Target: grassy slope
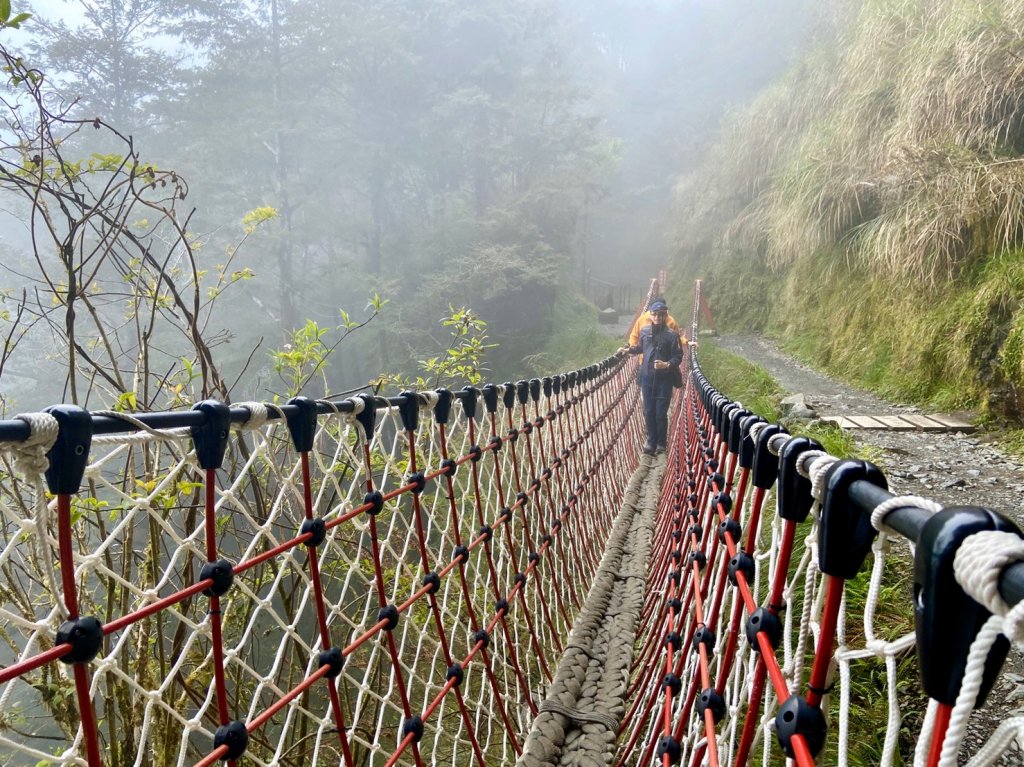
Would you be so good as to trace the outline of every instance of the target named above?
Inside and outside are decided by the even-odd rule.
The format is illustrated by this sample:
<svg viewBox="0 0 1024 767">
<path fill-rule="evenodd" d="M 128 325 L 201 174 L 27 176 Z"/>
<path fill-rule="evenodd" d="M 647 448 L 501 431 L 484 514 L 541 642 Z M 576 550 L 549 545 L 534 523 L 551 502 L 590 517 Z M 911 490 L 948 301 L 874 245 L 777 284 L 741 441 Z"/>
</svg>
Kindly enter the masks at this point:
<svg viewBox="0 0 1024 767">
<path fill-rule="evenodd" d="M 834 39 L 827 39 L 750 109 L 731 118 L 705 169 L 679 182 L 677 285 L 686 285 L 684 278 L 704 276 L 712 307 L 721 326 L 768 331 L 801 358 L 891 397 L 951 409 L 976 407 L 993 420 L 1017 413 L 1017 391 L 1024 383 L 1024 0 L 869 0 L 849 4 Z"/>
</svg>

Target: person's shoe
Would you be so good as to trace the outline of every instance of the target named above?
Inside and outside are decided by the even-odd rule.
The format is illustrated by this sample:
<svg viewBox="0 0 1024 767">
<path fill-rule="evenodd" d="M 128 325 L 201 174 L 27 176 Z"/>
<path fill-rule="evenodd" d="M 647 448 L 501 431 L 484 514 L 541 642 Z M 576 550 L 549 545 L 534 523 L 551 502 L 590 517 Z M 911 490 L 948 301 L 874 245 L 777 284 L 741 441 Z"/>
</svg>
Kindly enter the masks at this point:
<svg viewBox="0 0 1024 767">
<path fill-rule="evenodd" d="M 666 451 L 666 447 L 664 446 L 659 446 L 654 450 L 654 455 L 660 455 L 665 453 Z"/>
<path fill-rule="evenodd" d="M 642 451 L 646 455 L 650 456 L 654 456 L 656 452 L 654 447 L 645 446 Z"/>
</svg>

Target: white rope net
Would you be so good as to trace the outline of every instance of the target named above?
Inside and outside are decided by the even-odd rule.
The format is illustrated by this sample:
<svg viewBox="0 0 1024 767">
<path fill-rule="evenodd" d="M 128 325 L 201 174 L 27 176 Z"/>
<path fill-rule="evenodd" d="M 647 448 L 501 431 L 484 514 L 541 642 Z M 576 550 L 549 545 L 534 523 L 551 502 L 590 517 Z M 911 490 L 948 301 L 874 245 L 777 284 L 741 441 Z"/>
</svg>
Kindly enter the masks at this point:
<svg viewBox="0 0 1024 767">
<path fill-rule="evenodd" d="M 25 669 L 55 645 L 55 632 L 68 615 L 63 592 L 57 502 L 44 488 L 45 452 L 56 436 L 42 415 L 33 426 L 33 443 L 4 443 L 0 457 L 0 672 L 18 666 L 18 674 L 0 682 L 0 766 L 88 764 L 88 734 L 81 724 L 74 669 L 85 665 L 102 765 L 192 765 L 210 756 L 225 705 L 229 718 L 252 727 L 244 759 L 256 765 L 385 765 L 402 744 L 405 721 L 422 714 L 423 734 L 394 761 L 401 764 L 511 764 L 547 686 L 598 561 L 618 500 L 636 461 L 635 385 L 623 367 L 609 368 L 589 383 L 486 411 L 480 400 L 475 421 L 457 400 L 444 428 L 431 417 L 436 394 L 420 395 L 418 425 L 410 440 L 397 407 L 380 407 L 372 434 L 366 436 L 354 413 L 320 416 L 310 457 L 312 514 L 327 524 L 325 540 L 316 548 L 320 578 L 312 576 L 308 546 L 293 543 L 305 519 L 303 470 L 286 425 L 253 404 L 249 423 L 233 430 L 214 486 L 216 555 L 235 564 L 233 586 L 220 600 L 219 628 L 214 625 L 210 599 L 201 593 L 180 594 L 197 583 L 208 559 L 204 515 L 205 472 L 199 467 L 188 428 L 94 437 L 81 491 L 71 499 L 70 536 L 79 613 L 111 626 L 94 661 L 73 666 L 56 659 Z M 260 716 L 320 670 L 321 637 L 315 581 L 320 580 L 327 632 L 346 658 L 339 678 L 316 679 L 265 720 Z M 390 496 L 376 516 L 361 511 L 368 489 Z M 380 629 L 381 604 L 403 608 L 393 631 Z M 218 694 L 215 633 L 222 634 L 225 701 Z M 415 454 L 415 470 L 429 475 L 420 494 L 405 490 Z M 465 665 L 461 685 L 446 685 L 452 663 Z M 329 695 L 336 689 L 344 724 L 342 738 Z M 436 594 L 423 587 L 427 571 L 439 573 Z M 459 463 L 451 479 L 439 472 L 446 457 Z M 462 565 L 449 566 L 459 545 L 469 548 Z M 491 624 L 486 648 L 472 635 Z M 162 600 L 170 602 L 145 617 L 132 617 Z M 502 437 L 501 449 L 487 449 L 493 434 Z M 496 614 L 496 601 L 506 598 L 509 608 Z M 478 461 L 471 460 L 474 444 L 483 448 Z"/>
</svg>

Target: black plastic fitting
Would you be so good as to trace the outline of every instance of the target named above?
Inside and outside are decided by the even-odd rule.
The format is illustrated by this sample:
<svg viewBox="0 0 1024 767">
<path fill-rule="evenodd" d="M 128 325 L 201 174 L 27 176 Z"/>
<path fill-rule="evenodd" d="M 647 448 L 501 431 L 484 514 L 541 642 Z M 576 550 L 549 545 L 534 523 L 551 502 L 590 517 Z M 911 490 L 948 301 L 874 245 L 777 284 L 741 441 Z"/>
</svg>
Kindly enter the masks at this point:
<svg viewBox="0 0 1024 767">
<path fill-rule="evenodd" d="M 436 391 L 437 397 L 437 401 L 434 406 L 433 411 L 434 419 L 437 424 L 447 424 L 450 418 L 451 408 L 453 397 L 452 392 L 446 388 L 441 388 Z"/>
<path fill-rule="evenodd" d="M 310 538 L 305 543 L 306 547 L 314 548 L 319 546 L 325 541 L 327 530 L 325 520 L 318 518 L 304 520 L 300 528 L 300 535 L 310 534 Z"/>
<path fill-rule="evenodd" d="M 372 439 L 376 423 L 377 407 L 377 403 L 376 399 L 372 394 L 364 392 L 356 395 L 355 399 L 360 399 L 363 403 L 363 408 L 355 417 L 357 422 L 361 425 L 364 431 L 367 442 Z"/>
<path fill-rule="evenodd" d="M 470 457 L 471 462 L 476 463 L 480 461 L 482 457 L 483 453 L 482 448 L 478 445 L 474 445 L 469 448 L 468 453 Z"/>
<path fill-rule="evenodd" d="M 67 644 L 71 645 L 70 652 L 61 657 L 61 661 L 67 664 L 92 662 L 102 647 L 103 639 L 103 627 L 99 620 L 89 615 L 72 620 L 66 621 L 58 628 L 55 639 L 55 646 Z"/>
<path fill-rule="evenodd" d="M 457 662 L 449 666 L 446 673 L 446 682 L 448 681 L 455 680 L 455 686 L 456 688 L 460 687 L 464 679 L 464 670 L 461 664 Z"/>
<path fill-rule="evenodd" d="M 405 479 L 405 484 L 412 484 L 411 492 L 417 495 L 422 493 L 425 488 L 426 483 L 425 474 L 420 471 L 409 474 Z"/>
<path fill-rule="evenodd" d="M 476 418 L 479 393 L 478 388 L 471 386 L 465 386 L 461 391 L 462 395 L 461 399 L 464 413 L 468 419 L 472 420 Z"/>
<path fill-rule="evenodd" d="M 705 688 L 697 699 L 696 706 L 699 714 L 702 720 L 706 711 L 710 710 L 715 724 L 720 723 L 726 712 L 726 706 L 724 698 L 719 694 L 715 688 Z"/>
<path fill-rule="evenodd" d="M 464 545 L 459 545 L 454 548 L 452 556 L 452 560 L 459 559 L 461 564 L 465 564 L 468 560 L 469 556 L 469 549 Z"/>
<path fill-rule="evenodd" d="M 786 441 L 780 450 L 778 464 L 778 485 L 777 489 L 778 513 L 784 519 L 798 524 L 805 521 L 815 500 L 811 494 L 811 481 L 799 473 L 797 468 L 800 457 L 809 450 L 821 450 L 822 446 L 818 441 L 805 437 L 794 437 Z"/>
<path fill-rule="evenodd" d="M 488 648 L 490 641 L 490 634 L 485 629 L 480 629 L 472 635 L 472 645 L 481 644 L 481 648 L 485 650 Z"/>
<path fill-rule="evenodd" d="M 688 564 L 692 564 L 696 562 L 699 570 L 703 571 L 707 565 L 707 559 L 706 554 L 702 551 L 693 551 L 689 553 Z"/>
<path fill-rule="evenodd" d="M 662 689 L 671 691 L 673 695 L 677 696 L 680 694 L 682 687 L 681 679 L 673 673 L 668 673 L 663 676 L 662 683 Z"/>
<path fill-rule="evenodd" d="M 819 534 L 819 569 L 827 575 L 847 579 L 855 577 L 862 566 L 877 532 L 871 523 L 869 514 L 863 513 L 849 498 L 849 486 L 856 481 L 866 481 L 887 491 L 887 482 L 881 471 L 871 463 L 864 461 L 844 460 L 833 464 L 826 473 Z"/>
<path fill-rule="evenodd" d="M 664 736 L 659 741 L 656 755 L 658 764 L 664 763 L 664 756 L 668 755 L 670 764 L 677 764 L 680 762 L 682 751 L 680 743 L 673 736 Z"/>
<path fill-rule="evenodd" d="M 379 514 L 382 509 L 384 504 L 383 495 L 379 490 L 374 490 L 364 494 L 363 505 L 370 504 L 372 505 L 366 510 L 367 515 L 374 516 Z"/>
<path fill-rule="evenodd" d="M 47 454 L 49 462 L 45 475 L 48 490 L 55 495 L 71 495 L 79 491 L 88 462 L 93 430 L 92 418 L 86 410 L 73 405 L 57 405 L 44 409 L 47 413 L 54 417 L 58 425 L 58 437 Z"/>
<path fill-rule="evenodd" d="M 400 615 L 396 605 L 392 604 L 388 604 L 379 609 L 376 622 L 387 621 L 386 625 L 383 627 L 383 631 L 390 632 L 399 624 Z"/>
<path fill-rule="evenodd" d="M 430 573 L 425 574 L 422 580 L 422 585 L 429 587 L 428 594 L 435 594 L 440 590 L 441 580 L 439 574 L 435 571 L 428 572 Z"/>
<path fill-rule="evenodd" d="M 422 739 L 424 732 L 424 721 L 420 715 L 415 715 L 404 720 L 402 730 L 402 741 L 410 735 L 413 735 L 412 743 L 419 743 Z"/>
<path fill-rule="evenodd" d="M 497 412 L 498 400 L 498 388 L 496 384 L 490 383 L 483 386 L 481 390 L 486 412 L 493 413 Z"/>
<path fill-rule="evenodd" d="M 730 536 L 734 544 L 738 545 L 742 535 L 742 527 L 738 521 L 730 517 L 719 524 L 718 535 L 718 539 L 722 544 L 726 544 L 726 533 Z"/>
<path fill-rule="evenodd" d="M 328 665 L 331 669 L 324 675 L 328 678 L 335 678 L 340 675 L 344 667 L 346 658 L 343 654 L 341 649 L 336 646 L 318 653 L 318 669 Z"/>
<path fill-rule="evenodd" d="M 227 745 L 227 751 L 222 755 L 222 760 L 227 761 L 237 760 L 243 756 L 249 743 L 249 735 L 244 722 L 236 720 L 219 727 L 215 732 L 213 741 L 215 750 Z"/>
<path fill-rule="evenodd" d="M 209 597 L 220 597 L 227 593 L 233 584 L 233 564 L 224 558 L 215 562 L 208 562 L 203 565 L 200 574 L 200 581 L 212 580 L 212 584 L 203 590 L 203 594 Z"/>
<path fill-rule="evenodd" d="M 456 473 L 458 465 L 453 459 L 447 458 L 449 459 L 443 459 L 440 464 L 444 476 L 454 477 Z"/>
<path fill-rule="evenodd" d="M 954 705 L 960 690 L 970 648 L 979 631 L 990 616 L 989 611 L 966 594 L 955 578 L 953 566 L 957 550 L 970 535 L 984 531 L 1012 532 L 1020 537 L 1021 533 L 1014 523 L 991 510 L 977 507 L 948 507 L 926 520 L 919 536 L 915 553 L 914 576 L 915 616 L 918 656 L 923 688 L 928 695 L 941 703 Z M 1007 638 L 1000 634 L 988 652 L 976 706 L 982 705 L 1001 669 L 1009 649 Z"/>
<path fill-rule="evenodd" d="M 775 436 L 788 433 L 783 427 L 777 424 L 771 424 L 761 429 L 756 442 L 752 470 L 752 482 L 754 486 L 765 490 L 770 489 L 777 479 L 779 462 L 777 456 L 772 454 L 769 448 L 769 442 Z"/>
<path fill-rule="evenodd" d="M 398 397 L 401 401 L 398 405 L 398 409 L 404 430 L 411 432 L 415 432 L 418 427 L 419 417 L 420 396 L 416 392 L 410 391 L 403 391 Z"/>
<path fill-rule="evenodd" d="M 825 718 L 820 708 L 812 706 L 801 696 L 792 695 L 780 706 L 776 718 L 776 734 L 779 744 L 789 758 L 794 758 L 795 754 L 792 745 L 792 738 L 796 735 L 802 736 L 812 756 L 817 756 L 824 745 L 827 727 Z"/>
<path fill-rule="evenodd" d="M 762 632 L 766 634 L 773 650 L 778 648 L 782 635 L 782 626 L 778 617 L 765 607 L 760 607 L 751 614 L 746 623 L 746 635 L 752 649 L 756 652 L 760 652 L 760 645 L 757 639 L 757 635 Z"/>
<path fill-rule="evenodd" d="M 739 550 L 734 557 L 731 558 L 728 564 L 728 576 L 730 583 L 734 586 L 738 585 L 738 574 L 742 572 L 748 585 L 753 582 L 755 567 L 755 563 L 753 557 L 745 551 Z"/>
<path fill-rule="evenodd" d="M 222 464 L 227 446 L 230 424 L 230 409 L 228 405 L 215 400 L 207 400 L 194 404 L 192 410 L 203 412 L 205 419 L 203 424 L 191 426 L 190 431 L 198 462 L 202 469 L 218 469 Z"/>
<path fill-rule="evenodd" d="M 694 652 L 697 653 L 701 645 L 705 646 L 709 658 L 713 655 L 716 638 L 714 633 L 707 625 L 702 625 L 695 630 L 692 639 L 692 647 Z"/>
<path fill-rule="evenodd" d="M 488 525 L 482 525 L 478 530 L 478 537 L 482 536 L 485 543 L 486 542 L 490 542 L 493 537 L 493 528 Z"/>
<path fill-rule="evenodd" d="M 300 453 L 308 452 L 313 449 L 317 423 L 317 406 L 315 401 L 307 397 L 296 396 L 286 402 L 295 409 L 286 414 L 286 422 L 295 450 Z"/>
</svg>

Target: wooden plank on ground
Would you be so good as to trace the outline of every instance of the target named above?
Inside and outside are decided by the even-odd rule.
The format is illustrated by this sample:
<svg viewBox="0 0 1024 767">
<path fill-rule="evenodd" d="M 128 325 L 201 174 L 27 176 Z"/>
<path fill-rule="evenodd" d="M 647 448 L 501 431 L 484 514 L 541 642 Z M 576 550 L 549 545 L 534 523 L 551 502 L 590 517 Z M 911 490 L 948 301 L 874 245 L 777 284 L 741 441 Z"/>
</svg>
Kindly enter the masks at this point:
<svg viewBox="0 0 1024 767">
<path fill-rule="evenodd" d="M 916 428 L 914 425 L 904 420 L 900 417 L 894 416 L 880 416 L 872 416 L 877 420 L 883 424 L 888 428 L 894 430 L 908 430 Z"/>
<path fill-rule="evenodd" d="M 905 414 L 900 416 L 902 419 L 907 421 L 917 427 L 926 430 L 946 430 L 948 427 L 939 422 L 922 415 Z"/>
<path fill-rule="evenodd" d="M 930 414 L 928 417 L 942 424 L 948 428 L 963 431 L 974 431 L 976 427 L 974 425 L 960 419 L 950 416 L 939 414 Z"/>
<path fill-rule="evenodd" d="M 857 416 L 851 415 L 846 417 L 847 419 L 857 424 L 862 428 L 869 429 L 883 429 L 887 426 L 870 416 L 856 415 Z"/>
<path fill-rule="evenodd" d="M 843 416 L 830 416 L 822 419 L 822 421 L 832 423 L 843 429 L 858 429 L 862 428 L 860 425 Z"/>
</svg>

